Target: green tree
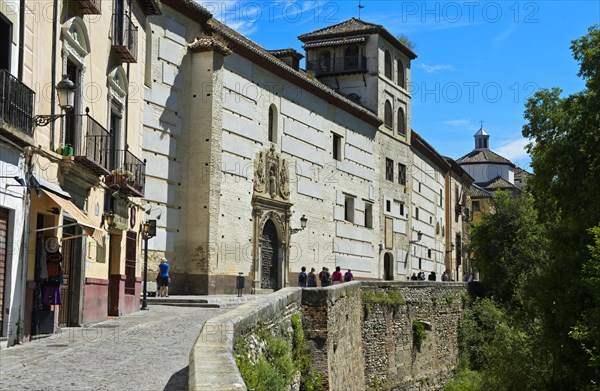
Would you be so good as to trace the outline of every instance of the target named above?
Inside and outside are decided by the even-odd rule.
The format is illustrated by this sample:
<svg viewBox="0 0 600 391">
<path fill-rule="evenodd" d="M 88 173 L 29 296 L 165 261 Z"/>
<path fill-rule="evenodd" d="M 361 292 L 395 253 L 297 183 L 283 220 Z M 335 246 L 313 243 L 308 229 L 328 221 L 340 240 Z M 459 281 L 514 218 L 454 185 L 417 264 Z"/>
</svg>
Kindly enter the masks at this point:
<svg viewBox="0 0 600 391">
<path fill-rule="evenodd" d="M 589 251 L 594 245 L 589 229 L 598 225 L 600 220 L 600 127 L 600 32 L 597 26 L 592 26 L 587 35 L 574 41 L 571 47 L 574 57 L 580 64 L 579 75 L 586 81 L 586 90 L 564 97 L 559 88 L 539 90 L 526 104 L 525 118 L 528 122 L 523 129 L 523 134 L 532 141 L 528 146 L 535 175 L 530 183 L 541 218 L 548 228 L 550 243 L 549 248 L 552 256 L 537 284 L 533 299 L 541 317 L 543 338 L 551 355 L 550 383 L 555 388 L 587 389 L 600 382 L 597 365 L 589 351 L 598 352 L 597 326 L 593 324 L 597 319 L 590 310 L 598 306 L 597 286 L 588 278 L 590 273 L 598 270 L 599 259 Z"/>
<path fill-rule="evenodd" d="M 488 292 L 492 294 L 497 301 L 515 306 L 526 304 L 525 298 L 530 288 L 530 280 L 539 274 L 542 268 L 546 266 L 547 258 L 546 250 L 547 246 L 546 233 L 544 227 L 538 223 L 537 216 L 532 197 L 528 194 L 524 193 L 516 198 L 512 198 L 506 193 L 499 191 L 491 201 L 491 213 L 484 213 L 481 222 L 472 229 L 470 242 L 476 257 L 474 261 L 475 268 L 481 272 L 481 279 Z"/>
</svg>

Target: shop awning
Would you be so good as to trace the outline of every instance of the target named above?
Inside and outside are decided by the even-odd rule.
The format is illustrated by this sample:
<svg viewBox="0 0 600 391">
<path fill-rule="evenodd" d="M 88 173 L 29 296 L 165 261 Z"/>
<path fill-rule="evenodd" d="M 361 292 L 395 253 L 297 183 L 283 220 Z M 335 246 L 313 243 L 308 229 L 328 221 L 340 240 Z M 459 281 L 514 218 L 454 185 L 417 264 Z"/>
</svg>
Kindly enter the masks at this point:
<svg viewBox="0 0 600 391">
<path fill-rule="evenodd" d="M 91 220 L 74 204 L 70 201 L 48 190 L 42 188 L 41 190 L 43 194 L 51 199 L 62 211 L 64 215 L 76 221 L 79 226 L 84 230 L 86 234 L 94 239 L 98 244 L 103 245 L 104 243 L 104 237 L 106 233 L 102 228 L 95 226 Z"/>
</svg>

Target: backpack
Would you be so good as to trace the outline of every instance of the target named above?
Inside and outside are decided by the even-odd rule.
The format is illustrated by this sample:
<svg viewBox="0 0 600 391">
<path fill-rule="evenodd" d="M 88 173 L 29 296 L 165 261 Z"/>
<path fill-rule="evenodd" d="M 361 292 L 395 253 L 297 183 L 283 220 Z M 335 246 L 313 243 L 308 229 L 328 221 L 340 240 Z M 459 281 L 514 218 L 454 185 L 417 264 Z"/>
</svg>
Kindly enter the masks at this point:
<svg viewBox="0 0 600 391">
<path fill-rule="evenodd" d="M 352 274 L 348 272 L 346 272 L 344 276 L 344 281 L 347 282 L 351 281 L 352 279 Z"/>
<path fill-rule="evenodd" d="M 299 275 L 299 282 L 302 284 L 306 282 L 307 280 L 307 274 L 305 272 L 301 272 Z"/>
</svg>

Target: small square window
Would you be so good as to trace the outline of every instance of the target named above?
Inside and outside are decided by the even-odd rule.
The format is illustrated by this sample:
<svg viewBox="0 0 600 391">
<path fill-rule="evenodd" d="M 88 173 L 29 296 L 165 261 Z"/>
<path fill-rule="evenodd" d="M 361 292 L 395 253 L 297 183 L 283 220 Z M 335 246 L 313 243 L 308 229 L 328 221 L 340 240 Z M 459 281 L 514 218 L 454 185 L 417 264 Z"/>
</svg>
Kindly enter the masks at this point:
<svg viewBox="0 0 600 391">
<path fill-rule="evenodd" d="M 404 185 L 406 185 L 406 166 L 403 164 L 399 163 L 398 166 L 398 180 L 399 184 Z"/>
<path fill-rule="evenodd" d="M 332 148 L 333 154 L 333 159 L 336 160 L 341 161 L 342 159 L 342 136 L 339 135 L 335 133 L 333 133 L 333 150 Z"/>
<path fill-rule="evenodd" d="M 391 202 L 390 200 L 386 200 L 386 212 L 391 212 Z"/>
<path fill-rule="evenodd" d="M 372 228 L 373 226 L 373 211 L 372 209 L 373 205 L 369 203 L 365 203 L 365 211 L 364 216 L 365 220 L 364 222 L 364 226 L 368 228 Z"/>
<path fill-rule="evenodd" d="M 346 195 L 345 198 L 344 208 L 345 216 L 345 220 L 350 222 L 354 222 L 354 213 L 355 209 L 354 204 L 355 198 L 351 196 Z"/>
<path fill-rule="evenodd" d="M 385 173 L 386 177 L 386 180 L 391 181 L 393 181 L 394 171 L 394 163 L 392 159 L 386 158 L 386 169 Z"/>
<path fill-rule="evenodd" d="M 431 249 L 428 249 L 428 258 L 431 259 L 432 253 Z"/>
</svg>

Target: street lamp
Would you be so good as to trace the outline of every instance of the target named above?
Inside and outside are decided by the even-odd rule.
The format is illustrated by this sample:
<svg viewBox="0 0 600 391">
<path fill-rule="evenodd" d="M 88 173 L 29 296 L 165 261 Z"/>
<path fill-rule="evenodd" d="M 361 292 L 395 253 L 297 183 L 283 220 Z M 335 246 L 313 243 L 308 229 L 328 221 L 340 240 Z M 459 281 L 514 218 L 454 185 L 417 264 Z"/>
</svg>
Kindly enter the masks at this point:
<svg viewBox="0 0 600 391">
<path fill-rule="evenodd" d="M 148 310 L 147 303 L 147 271 L 148 249 L 148 240 L 156 235 L 156 220 L 146 220 L 142 225 L 142 237 L 144 241 L 144 266 L 143 281 L 144 279 L 142 305 L 141 310 Z"/>
<path fill-rule="evenodd" d="M 306 215 L 302 215 L 301 219 L 300 217 L 301 228 L 296 228 L 291 230 L 291 234 L 294 234 L 299 232 L 305 229 L 307 224 L 308 219 L 304 216 Z"/>
<path fill-rule="evenodd" d="M 413 244 L 419 242 L 422 238 L 423 233 L 419 230 L 418 232 L 417 230 L 417 240 L 410 240 L 409 243 Z"/>
<path fill-rule="evenodd" d="M 67 111 L 72 110 L 74 106 L 75 94 L 75 84 L 69 78 L 67 74 L 65 74 L 60 82 L 57 83 L 56 87 L 59 103 L 62 110 Z M 34 117 L 35 126 L 45 126 L 55 121 L 56 119 L 64 117 L 67 114 L 55 114 L 53 115 L 38 115 Z"/>
</svg>

